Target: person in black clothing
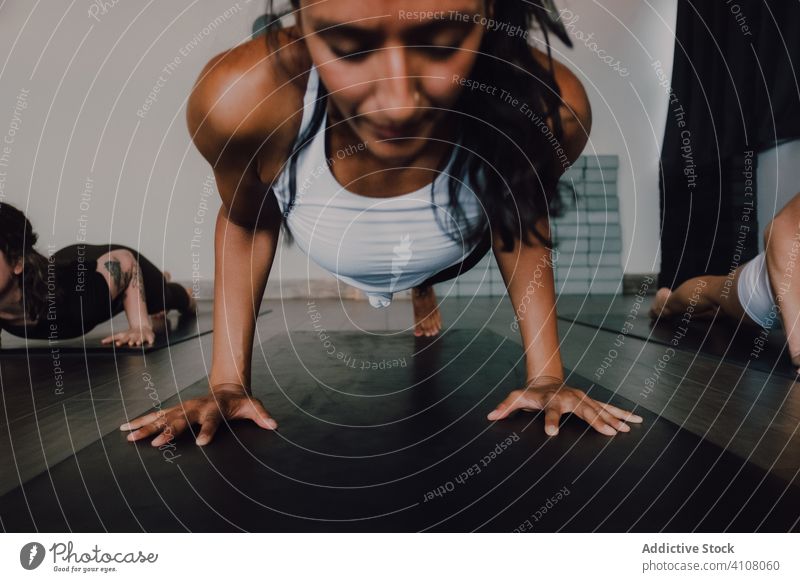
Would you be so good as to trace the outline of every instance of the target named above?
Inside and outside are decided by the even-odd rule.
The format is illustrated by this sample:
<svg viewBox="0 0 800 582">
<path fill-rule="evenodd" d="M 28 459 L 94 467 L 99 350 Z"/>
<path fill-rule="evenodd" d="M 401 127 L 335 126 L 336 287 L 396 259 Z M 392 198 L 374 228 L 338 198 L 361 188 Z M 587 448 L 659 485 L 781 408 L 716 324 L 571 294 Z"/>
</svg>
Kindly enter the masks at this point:
<svg viewBox="0 0 800 582">
<path fill-rule="evenodd" d="M 153 343 L 157 332 L 164 326 L 166 312 L 176 308 L 182 313 L 195 313 L 196 303 L 190 290 L 170 281 L 168 276 L 135 250 L 123 245 L 110 244 L 106 245 L 74 244 L 61 249 L 47 258 L 33 248 L 38 237 L 22 212 L 7 203 L 0 203 L 0 329 L 21 337 L 53 340 L 79 337 L 124 310 L 128 318 L 129 328 L 104 338 L 101 343 L 135 346 Z"/>
</svg>

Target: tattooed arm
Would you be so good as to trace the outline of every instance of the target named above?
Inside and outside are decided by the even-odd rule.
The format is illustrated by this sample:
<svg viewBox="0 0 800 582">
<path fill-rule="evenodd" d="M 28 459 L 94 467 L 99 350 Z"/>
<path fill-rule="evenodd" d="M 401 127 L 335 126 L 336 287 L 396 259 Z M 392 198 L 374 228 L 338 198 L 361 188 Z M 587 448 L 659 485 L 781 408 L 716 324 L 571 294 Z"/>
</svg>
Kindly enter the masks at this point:
<svg viewBox="0 0 800 582">
<path fill-rule="evenodd" d="M 147 309 L 143 282 L 140 267 L 135 255 L 127 250 L 122 249 L 112 251 L 100 257 L 97 262 L 97 271 L 104 275 L 108 283 L 111 299 L 115 300 L 122 294 L 124 306 L 130 329 L 110 335 L 101 341 L 105 344 L 113 342 L 117 345 L 139 346 L 145 343 L 152 345 L 155 335 Z"/>
</svg>

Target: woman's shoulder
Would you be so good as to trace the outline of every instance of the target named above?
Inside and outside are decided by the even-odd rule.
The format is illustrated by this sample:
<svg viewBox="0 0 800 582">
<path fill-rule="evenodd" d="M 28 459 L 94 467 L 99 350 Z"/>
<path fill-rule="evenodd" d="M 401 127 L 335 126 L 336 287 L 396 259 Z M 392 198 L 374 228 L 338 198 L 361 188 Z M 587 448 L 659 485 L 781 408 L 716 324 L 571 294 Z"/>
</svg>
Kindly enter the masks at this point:
<svg viewBox="0 0 800 582">
<path fill-rule="evenodd" d="M 299 129 L 302 115 L 296 115 L 302 108 L 310 61 L 305 44 L 292 29 L 268 31 L 279 50 L 273 50 L 268 44 L 268 37 L 260 36 L 216 55 L 205 65 L 193 87 L 187 106 L 187 124 L 192 138 L 200 151 L 212 164 L 219 160 L 222 150 L 249 144 L 261 149 L 268 142 L 272 148 L 286 142 L 290 145 Z"/>
<path fill-rule="evenodd" d="M 592 112 L 590 102 L 583 84 L 566 65 L 552 58 L 552 73 L 561 94 L 562 103 L 559 110 L 564 134 L 563 139 L 565 143 L 568 156 L 572 162 L 579 156 L 588 140 L 592 124 Z M 546 69 L 551 70 L 551 62 L 547 54 L 531 46 L 534 58 Z"/>
</svg>

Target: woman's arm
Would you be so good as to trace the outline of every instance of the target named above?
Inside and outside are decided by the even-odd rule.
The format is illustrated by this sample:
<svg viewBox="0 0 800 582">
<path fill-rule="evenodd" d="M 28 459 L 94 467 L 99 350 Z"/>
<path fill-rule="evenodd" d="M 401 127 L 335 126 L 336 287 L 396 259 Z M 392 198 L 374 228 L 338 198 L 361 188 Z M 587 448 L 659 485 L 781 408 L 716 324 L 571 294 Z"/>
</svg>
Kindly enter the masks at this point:
<svg viewBox="0 0 800 582">
<path fill-rule="evenodd" d="M 501 420 L 516 410 L 545 410 L 545 433 L 556 436 L 561 414 L 574 413 L 585 420 L 594 428 L 603 434 L 612 435 L 620 431 L 627 432 L 631 428 L 622 421 L 641 422 L 641 417 L 608 404 L 593 400 L 583 392 L 565 385 L 558 335 L 553 264 L 550 251 L 532 236 L 528 242 L 517 240 L 513 249 L 505 252 L 498 232 L 493 241 L 494 254 L 514 308 L 515 318 L 514 327 L 519 329 L 525 354 L 526 370 L 526 384 L 522 389 L 515 390 L 488 415 L 488 420 Z M 563 147 L 571 163 L 579 156 L 587 143 L 592 121 L 591 108 L 583 86 L 569 69 L 557 61 L 553 61 L 553 73 L 561 91 L 563 102 L 560 112 L 563 131 Z M 535 224 L 539 233 L 549 240 L 550 232 L 548 217 L 543 217 Z M 543 53 L 532 48 L 534 57 L 548 67 L 549 62 Z"/>
<path fill-rule="evenodd" d="M 525 356 L 527 377 L 525 387 L 513 391 L 488 416 L 488 420 L 502 420 L 516 410 L 543 410 L 545 414 L 545 430 L 548 435 L 557 435 L 561 415 L 571 412 L 582 418 L 598 431 L 607 435 L 613 435 L 620 431 L 626 432 L 631 429 L 625 422 L 642 422 L 641 417 L 608 404 L 595 401 L 580 390 L 565 385 L 558 337 L 554 281 L 550 251 L 540 243 L 524 244 L 518 241 L 510 252 L 503 252 L 501 238 L 496 235 L 493 245 L 495 256 L 514 308 L 515 316 L 514 326 L 520 329 Z M 549 237 L 548 222 L 544 219 L 537 224 L 538 232 Z"/>
<path fill-rule="evenodd" d="M 532 54 L 542 66 L 551 71 L 559 88 L 561 96 L 561 104 L 559 108 L 559 114 L 563 131 L 562 146 L 570 164 L 574 162 L 583 151 L 588 141 L 592 124 L 592 111 L 590 101 L 583 85 L 574 73 L 566 66 L 553 58 L 551 70 L 551 62 L 548 55 L 531 46 Z M 552 128 L 552 123 L 548 123 L 548 125 Z"/>
<path fill-rule="evenodd" d="M 279 237 L 280 209 L 270 204 L 262 211 L 270 217 L 268 224 L 255 226 L 237 223 L 231 220 L 225 207 L 220 208 L 216 223 L 215 242 L 214 327 L 210 384 L 211 391 L 219 389 L 228 390 L 237 385 L 248 392 L 251 381 L 251 363 L 256 319 L 275 254 Z"/>
<path fill-rule="evenodd" d="M 122 294 L 124 308 L 128 321 L 129 329 L 110 335 L 102 340 L 103 344 L 114 343 L 118 346 L 125 344 L 132 346 L 139 346 L 145 344 L 153 345 L 155 337 L 145 299 L 144 285 L 138 261 L 133 253 L 124 249 L 118 249 L 105 254 L 98 258 L 96 270 L 104 276 L 108 285 L 112 301 Z"/>
<path fill-rule="evenodd" d="M 222 55 L 208 65 L 190 99 L 187 120 L 195 145 L 213 169 L 222 203 L 216 222 L 215 237 L 214 333 L 210 390 L 239 388 L 249 392 L 251 376 L 250 370 L 256 319 L 278 244 L 281 219 L 281 212 L 276 199 L 262 180 L 259 169 L 259 151 L 263 148 L 270 157 L 269 167 L 282 168 L 288 151 L 287 109 L 298 110 L 293 98 L 280 88 L 281 82 L 274 77 L 250 79 L 245 75 L 232 80 L 226 75 L 220 80 L 213 77 L 215 69 L 227 67 L 244 70 L 257 64 L 249 62 L 259 55 L 245 49 L 241 55 Z M 262 70 L 269 64 L 258 60 L 258 68 Z M 268 110 L 268 117 L 258 112 Z"/>
<path fill-rule="evenodd" d="M 265 56 L 263 39 L 239 46 L 212 59 L 201 74 L 188 103 L 187 122 L 194 144 L 213 169 L 222 203 L 216 222 L 214 243 L 215 251 L 214 323 L 211 371 L 209 377 L 209 395 L 187 401 L 171 409 L 148 414 L 123 425 L 121 430 L 131 430 L 128 439 L 133 441 L 159 433 L 151 445 L 161 446 L 194 424 L 201 425 L 196 444 L 209 444 L 223 420 L 250 419 L 264 429 L 276 429 L 277 425 L 259 400 L 251 396 L 251 364 L 256 318 L 278 243 L 281 219 L 280 209 L 259 172 L 259 152 L 262 148 L 279 163 L 269 163 L 269 167 L 281 168 L 293 138 L 293 126 L 285 123 L 300 108 L 292 87 L 268 72 L 276 70 Z"/>
<path fill-rule="evenodd" d="M 251 396 L 251 362 L 256 318 L 273 260 L 278 238 L 280 213 L 269 205 L 264 211 L 270 218 L 264 222 L 251 225 L 238 224 L 230 218 L 231 213 L 224 204 L 217 215 L 215 234 L 214 325 L 212 351 L 212 366 L 209 377 L 209 396 L 187 400 L 176 407 L 147 414 L 122 425 L 120 430 L 129 430 L 128 440 L 134 441 L 158 434 L 151 444 L 156 447 L 161 446 L 178 436 L 191 425 L 201 425 L 195 441 L 197 445 L 206 445 L 212 440 L 220 424 L 225 420 L 250 419 L 264 429 L 274 430 L 278 426 L 260 400 Z"/>
<path fill-rule="evenodd" d="M 520 332 L 523 344 L 526 348 L 526 371 L 528 380 L 543 377 L 559 380 L 563 380 L 563 370 L 559 347 L 555 301 L 555 288 L 551 254 L 550 250 L 536 240 L 531 246 L 520 244 L 518 240 L 511 252 L 502 251 L 502 241 L 497 234 L 493 242 L 494 255 L 514 308 L 515 320 L 512 326 Z M 546 218 L 539 221 L 537 229 L 540 233 L 549 235 L 549 226 Z"/>
</svg>

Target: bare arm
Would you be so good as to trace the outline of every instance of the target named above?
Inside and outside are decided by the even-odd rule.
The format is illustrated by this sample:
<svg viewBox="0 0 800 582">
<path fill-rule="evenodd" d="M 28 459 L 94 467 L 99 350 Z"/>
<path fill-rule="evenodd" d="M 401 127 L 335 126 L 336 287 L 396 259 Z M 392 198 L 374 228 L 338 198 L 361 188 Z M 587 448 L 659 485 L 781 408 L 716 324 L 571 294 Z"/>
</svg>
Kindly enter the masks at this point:
<svg viewBox="0 0 800 582">
<path fill-rule="evenodd" d="M 495 257 L 514 309 L 515 317 L 514 327 L 520 331 L 526 358 L 527 378 L 548 377 L 552 379 L 560 380 L 564 378 L 559 346 L 555 301 L 555 292 L 551 253 L 546 247 L 537 241 L 531 246 L 521 244 L 518 240 L 511 252 L 503 252 L 501 239 L 496 235 L 493 245 Z M 548 221 L 544 219 L 539 222 L 538 229 L 540 233 L 549 233 Z"/>
<path fill-rule="evenodd" d="M 626 432 L 631 429 L 625 422 L 642 422 L 641 417 L 606 403 L 595 401 L 580 390 L 565 385 L 557 329 L 554 281 L 549 249 L 538 243 L 526 244 L 517 241 L 513 250 L 507 253 L 502 251 L 502 242 L 497 235 L 494 242 L 494 252 L 515 311 L 515 319 L 520 331 L 525 355 L 527 377 L 525 387 L 513 391 L 488 416 L 488 420 L 501 420 L 517 410 L 544 410 L 545 432 L 552 436 L 557 435 L 559 422 L 562 414 L 573 413 L 582 418 L 598 431 L 607 435 L 613 435 L 620 431 Z M 536 225 L 540 233 L 549 236 L 547 221 L 543 219 Z"/>
<path fill-rule="evenodd" d="M 264 136 L 265 129 L 253 115 L 255 104 L 242 103 L 243 91 L 253 93 L 253 89 L 237 79 L 231 87 L 229 81 L 220 87 L 213 80 L 213 69 L 225 66 L 224 61 L 211 62 L 202 76 L 211 75 L 212 80 L 199 82 L 190 100 L 187 120 L 195 145 L 212 167 L 222 203 L 216 222 L 214 244 L 215 249 L 214 328 L 210 387 L 212 391 L 242 389 L 249 393 L 251 378 L 251 362 L 256 319 L 273 261 L 279 238 L 281 212 L 276 200 L 262 181 L 259 173 L 257 152 L 267 139 L 266 150 L 279 159 L 283 149 L 280 137 L 273 132 L 269 139 Z M 231 109 L 237 106 L 250 113 L 250 124 L 230 114 Z"/>
<path fill-rule="evenodd" d="M 563 371 L 558 342 L 553 266 L 551 251 L 531 236 L 532 245 L 516 243 L 515 248 L 508 252 L 503 252 L 501 240 L 498 235 L 493 242 L 494 253 L 515 310 L 515 324 L 519 328 L 526 351 L 526 364 L 528 380 L 539 376 L 563 380 Z M 562 95 L 562 104 L 559 111 L 563 130 L 564 149 L 571 164 L 577 159 L 587 143 L 592 123 L 591 107 L 586 93 L 582 84 L 569 68 L 553 58 L 552 72 Z M 537 231 L 547 239 L 550 234 L 548 217 L 542 217 L 536 224 Z M 551 63 L 546 54 L 531 46 L 532 54 L 543 66 L 549 68 Z"/>
<path fill-rule="evenodd" d="M 269 69 L 263 59 L 263 40 L 241 45 L 212 59 L 201 73 L 188 103 L 187 124 L 195 146 L 212 167 L 222 203 L 216 222 L 214 244 L 215 249 L 214 318 L 213 344 L 208 396 L 192 399 L 168 410 L 150 413 L 121 426 L 121 430 L 132 430 L 128 440 L 137 440 L 159 433 L 151 444 L 161 446 L 194 424 L 200 424 L 197 445 L 209 444 L 222 420 L 249 419 L 265 429 L 276 429 L 277 425 L 259 400 L 251 395 L 251 361 L 257 315 L 277 247 L 282 216 L 276 200 L 269 192 L 259 167 L 259 152 L 263 151 L 280 161 L 268 167 L 281 167 L 288 146 L 286 136 L 294 127 L 279 131 L 286 119 L 298 109 L 291 86 L 284 95 L 274 87 L 283 85 L 263 71 Z"/>
<path fill-rule="evenodd" d="M 583 85 L 576 75 L 567 66 L 553 58 L 552 65 L 552 72 L 560 90 L 562 100 L 559 113 L 563 131 L 563 148 L 570 164 L 576 160 L 584 150 L 590 135 L 592 123 L 592 111 L 590 101 Z M 531 46 L 532 55 L 538 60 L 541 65 L 549 70 L 551 64 L 546 54 Z M 548 125 L 552 128 L 552 122 L 548 121 Z"/>
<path fill-rule="evenodd" d="M 125 344 L 138 346 L 146 343 L 152 345 L 155 338 L 145 299 L 144 285 L 138 261 L 133 253 L 127 250 L 122 249 L 112 251 L 101 256 L 97 261 L 97 271 L 103 275 L 108 285 L 111 298 L 115 299 L 122 295 L 124 308 L 130 328 L 102 339 L 103 344 L 114 342 L 117 346 Z"/>
<path fill-rule="evenodd" d="M 237 385 L 242 387 L 249 392 L 251 381 L 251 362 L 257 313 L 260 305 L 274 258 L 279 237 L 279 209 L 271 205 L 265 210 L 273 219 L 267 227 L 254 227 L 237 224 L 228 218 L 225 207 L 221 208 L 217 218 L 215 239 L 214 330 L 210 386 L 212 391 L 218 388 L 225 390 Z"/>
<path fill-rule="evenodd" d="M 151 444 L 159 447 L 171 441 L 193 424 L 200 424 L 200 430 L 195 442 L 200 446 L 210 443 L 223 420 L 250 419 L 264 429 L 275 430 L 278 425 L 260 401 L 252 396 L 250 387 L 251 375 L 250 370 L 256 317 L 273 259 L 279 232 L 274 219 L 280 214 L 273 212 L 266 228 L 261 226 L 249 227 L 232 222 L 229 212 L 224 205 L 218 213 L 215 236 L 214 325 L 212 355 L 212 367 L 209 379 L 209 396 L 190 400 L 168 410 L 161 410 L 144 415 L 120 426 L 120 430 L 129 430 L 128 440 L 134 441 L 158 434 Z"/>
</svg>

